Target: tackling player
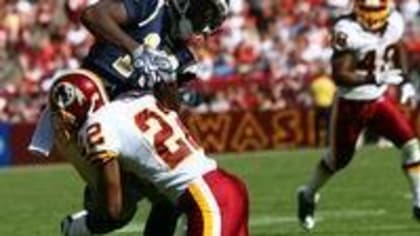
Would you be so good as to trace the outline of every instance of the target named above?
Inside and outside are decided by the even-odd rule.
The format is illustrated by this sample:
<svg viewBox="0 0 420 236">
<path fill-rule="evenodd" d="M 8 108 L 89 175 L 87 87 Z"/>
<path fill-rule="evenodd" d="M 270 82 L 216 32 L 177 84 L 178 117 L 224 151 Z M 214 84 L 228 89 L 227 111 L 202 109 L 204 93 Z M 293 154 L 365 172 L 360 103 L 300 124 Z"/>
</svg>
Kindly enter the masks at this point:
<svg viewBox="0 0 420 236">
<path fill-rule="evenodd" d="M 332 58 L 332 65 L 333 77 L 338 87 L 336 99 L 331 117 L 330 142 L 329 151 L 318 164 L 312 176 L 304 187 L 298 188 L 298 217 L 302 226 L 308 230 L 314 227 L 314 212 L 319 196 L 318 192 L 333 175 L 348 165 L 354 154 L 356 141 L 362 130 L 367 127 L 390 140 L 402 151 L 402 167 L 409 181 L 412 194 L 413 216 L 420 221 L 420 155 L 419 144 L 414 131 L 408 120 L 393 101 L 384 94 L 389 84 L 400 85 L 402 102 L 415 95 L 414 89 L 407 79 L 405 57 L 401 40 L 404 30 L 404 23 L 401 15 L 396 10 L 392 9 L 390 0 L 355 0 L 353 13 L 338 20 L 333 27 L 333 42 L 334 54 Z"/>
<path fill-rule="evenodd" d="M 156 84 L 153 93 L 129 92 L 109 103 L 100 81 L 90 74 L 81 72 L 77 74 L 62 75 L 51 88 L 49 102 L 55 124 L 59 124 L 65 137 L 77 137 L 81 154 L 80 162 L 89 163 L 90 168 L 96 169 L 99 174 L 99 192 L 104 198 L 108 215 L 114 220 L 118 220 L 124 215 L 123 192 L 121 185 L 121 173 L 128 173 L 140 179 L 144 179 L 154 186 L 174 204 L 177 210 L 187 216 L 187 235 L 192 236 L 248 236 L 248 195 L 245 185 L 236 177 L 217 167 L 216 162 L 208 157 L 184 127 L 176 113 L 169 108 L 175 107 L 176 86 L 163 83 Z M 86 229 L 79 224 L 79 229 Z M 162 223 L 168 224 L 163 218 Z"/>
<path fill-rule="evenodd" d="M 133 217 L 136 212 L 138 202 L 146 198 L 153 200 L 151 210 L 145 228 L 145 235 L 157 235 L 168 236 L 173 235 L 177 220 L 178 215 L 172 204 L 161 195 L 157 191 L 153 186 L 129 173 L 125 171 L 121 171 L 121 175 L 115 177 L 118 182 L 121 189 L 122 212 L 120 217 L 116 218 L 107 211 L 107 204 L 104 197 L 103 190 L 103 174 L 108 172 L 106 169 L 102 169 L 84 157 L 80 151 L 76 134 L 68 132 L 74 128 L 74 118 L 58 111 L 53 110 L 52 120 L 55 136 L 55 143 L 58 149 L 61 153 L 65 154 L 70 164 L 72 164 L 86 185 L 83 198 L 83 203 L 84 210 L 78 212 L 67 216 L 61 221 L 62 234 L 65 236 L 87 236 L 108 233 L 125 226 Z M 63 82 L 60 87 L 53 90 L 54 93 L 60 93 L 69 95 L 61 100 L 61 105 L 69 104 L 73 102 L 78 104 L 73 106 L 73 111 L 78 110 L 79 114 L 81 113 L 80 109 L 94 110 L 108 100 L 104 90 L 91 95 L 95 107 L 84 106 L 88 103 L 82 93 L 75 93 L 71 83 Z M 95 75 L 85 70 L 78 70 L 62 74 L 62 78 L 92 77 L 99 81 Z M 93 83 L 78 83 L 79 86 L 90 89 L 95 88 Z M 59 115 L 63 115 L 62 119 L 57 119 Z M 167 223 L 164 225 L 160 224 L 163 220 Z"/>
<path fill-rule="evenodd" d="M 155 81 L 164 78 L 172 79 L 174 72 L 183 72 L 185 68 L 195 62 L 193 54 L 186 45 L 186 40 L 194 34 L 202 34 L 213 30 L 222 23 L 228 12 L 228 4 L 226 0 L 101 0 L 87 7 L 84 11 L 81 18 L 85 26 L 93 33 L 97 40 L 90 50 L 89 54 L 83 61 L 82 68 L 96 74 L 104 83 L 111 98 L 124 91 L 134 87 L 148 88 L 152 87 Z M 29 147 L 32 152 L 45 156 L 49 154 L 53 144 L 54 134 L 52 130 L 50 119 L 50 113 L 47 108 L 41 116 Z M 157 75 L 163 71 L 169 72 L 169 76 Z"/>
</svg>

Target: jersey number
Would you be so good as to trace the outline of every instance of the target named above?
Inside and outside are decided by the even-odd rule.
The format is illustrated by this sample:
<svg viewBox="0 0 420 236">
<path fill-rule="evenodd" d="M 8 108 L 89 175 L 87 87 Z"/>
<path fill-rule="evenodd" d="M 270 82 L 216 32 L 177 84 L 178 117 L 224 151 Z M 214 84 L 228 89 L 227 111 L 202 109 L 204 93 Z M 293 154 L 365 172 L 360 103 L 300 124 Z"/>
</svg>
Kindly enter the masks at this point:
<svg viewBox="0 0 420 236">
<path fill-rule="evenodd" d="M 124 77 L 127 78 L 129 78 L 134 71 L 134 69 L 132 65 L 132 61 L 130 55 L 127 54 L 127 55 L 117 58 L 112 65 L 113 68 Z"/>
<path fill-rule="evenodd" d="M 95 152 L 96 149 L 99 149 L 95 146 L 102 145 L 105 143 L 105 142 L 100 123 L 93 123 L 86 128 L 86 134 L 85 139 L 84 141 L 82 137 L 79 137 L 79 146 L 81 149 L 81 155 L 87 158 L 92 162 L 103 161 L 101 162 L 106 162 L 110 157 L 109 155 L 105 155 L 110 152 L 103 151 Z M 94 157 L 96 159 L 91 159 Z M 96 155 L 91 155 L 94 154 Z"/>
<path fill-rule="evenodd" d="M 183 139 L 183 135 L 176 133 L 169 123 L 164 120 L 159 114 L 149 109 L 146 109 L 139 113 L 135 116 L 135 120 L 136 124 L 141 131 L 146 133 L 148 131 L 152 132 L 153 138 L 153 144 L 156 151 L 159 156 L 170 168 L 174 168 L 178 164 L 192 153 L 192 148 L 196 147 L 195 143 L 191 136 L 184 130 L 182 126 L 180 128 L 185 132 L 181 132 L 185 135 L 185 139 Z"/>
<path fill-rule="evenodd" d="M 374 73 L 376 69 L 379 69 L 379 71 L 385 71 L 389 69 L 389 68 L 394 65 L 392 64 L 397 62 L 395 50 L 395 45 L 390 45 L 392 46 L 387 47 L 384 54 L 382 58 L 377 58 L 378 56 L 376 52 L 376 51 L 368 51 L 362 61 L 358 64 L 358 69 L 365 70 L 370 74 Z M 380 60 L 380 64 L 378 66 L 376 61 L 379 59 Z"/>
</svg>

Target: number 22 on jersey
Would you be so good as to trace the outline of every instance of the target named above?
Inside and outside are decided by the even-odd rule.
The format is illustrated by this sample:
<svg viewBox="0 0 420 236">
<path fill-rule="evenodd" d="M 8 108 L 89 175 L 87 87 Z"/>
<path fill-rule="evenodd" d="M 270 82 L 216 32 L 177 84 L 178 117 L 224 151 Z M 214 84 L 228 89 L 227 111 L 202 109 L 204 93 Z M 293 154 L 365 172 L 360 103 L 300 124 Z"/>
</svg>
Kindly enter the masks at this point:
<svg viewBox="0 0 420 236">
<path fill-rule="evenodd" d="M 177 121 L 171 122 L 167 120 L 162 116 L 169 117 L 168 113 L 158 114 L 161 113 L 150 109 L 145 109 L 135 115 L 135 122 L 138 128 L 151 140 L 157 154 L 161 160 L 171 168 L 175 168 L 178 164 L 189 156 L 195 151 L 199 149 L 199 148 L 195 141 L 181 123 Z"/>
</svg>

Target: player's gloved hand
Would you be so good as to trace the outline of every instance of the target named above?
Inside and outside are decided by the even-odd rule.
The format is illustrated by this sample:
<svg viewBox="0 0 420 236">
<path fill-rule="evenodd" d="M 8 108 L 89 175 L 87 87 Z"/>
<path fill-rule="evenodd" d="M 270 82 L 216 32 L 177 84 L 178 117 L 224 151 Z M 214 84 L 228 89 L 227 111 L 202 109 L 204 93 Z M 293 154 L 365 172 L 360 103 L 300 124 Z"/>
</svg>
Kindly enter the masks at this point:
<svg viewBox="0 0 420 236">
<path fill-rule="evenodd" d="M 414 100 L 415 99 L 416 91 L 414 87 L 411 82 L 407 82 L 403 84 L 402 84 L 400 88 L 401 94 L 400 98 L 400 102 L 403 104 L 407 104 L 410 100 Z"/>
<path fill-rule="evenodd" d="M 403 75 L 401 70 L 397 69 L 392 69 L 390 70 L 389 70 L 378 72 L 375 73 L 375 80 L 377 84 L 390 84 L 397 85 L 401 83 L 404 79 Z"/>
<path fill-rule="evenodd" d="M 164 81 L 175 79 L 175 72 L 177 68 L 177 61 L 173 59 L 167 54 L 163 51 L 153 49 L 146 47 L 139 47 L 132 53 L 133 63 L 134 68 L 138 72 L 139 76 L 137 83 L 141 88 L 151 88 L 154 84 L 159 82 L 163 80 Z"/>
</svg>

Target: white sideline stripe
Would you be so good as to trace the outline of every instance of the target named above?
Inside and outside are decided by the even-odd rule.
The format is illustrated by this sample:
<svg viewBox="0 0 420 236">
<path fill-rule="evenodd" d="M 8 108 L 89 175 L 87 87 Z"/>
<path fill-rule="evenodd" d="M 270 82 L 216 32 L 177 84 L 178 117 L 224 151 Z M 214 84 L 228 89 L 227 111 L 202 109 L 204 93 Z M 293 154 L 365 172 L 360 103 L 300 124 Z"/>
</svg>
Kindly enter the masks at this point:
<svg viewBox="0 0 420 236">
<path fill-rule="evenodd" d="M 387 212 L 383 209 L 379 209 L 377 210 L 357 210 L 335 211 L 324 211 L 319 213 L 319 217 L 317 217 L 317 222 L 323 221 L 325 218 L 344 219 L 354 218 L 359 217 L 374 216 L 385 215 Z M 251 218 L 249 226 L 254 227 L 259 227 L 268 226 L 276 224 L 289 223 L 297 222 L 296 216 L 290 216 L 282 217 L 266 215 L 262 215 L 255 217 Z M 127 233 L 131 233 L 135 232 L 142 233 L 145 223 L 141 222 L 142 223 L 132 223 L 122 229 L 121 229 L 116 232 L 120 234 Z M 395 230 L 399 228 L 397 228 L 391 225 L 383 226 L 384 229 L 388 229 L 388 227 Z M 376 225 L 375 229 L 379 228 Z"/>
</svg>

